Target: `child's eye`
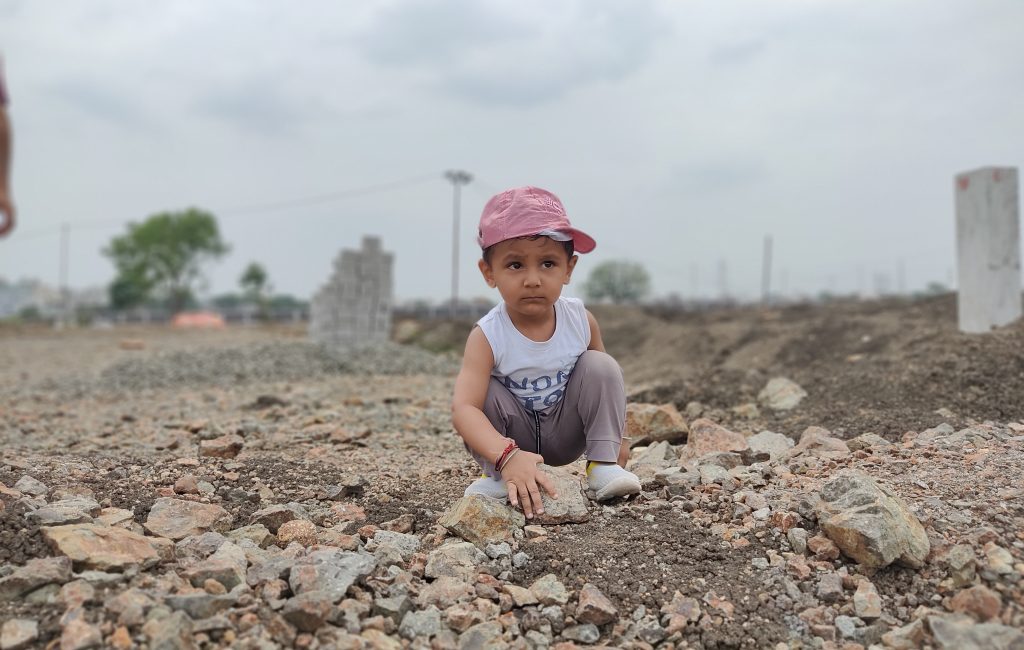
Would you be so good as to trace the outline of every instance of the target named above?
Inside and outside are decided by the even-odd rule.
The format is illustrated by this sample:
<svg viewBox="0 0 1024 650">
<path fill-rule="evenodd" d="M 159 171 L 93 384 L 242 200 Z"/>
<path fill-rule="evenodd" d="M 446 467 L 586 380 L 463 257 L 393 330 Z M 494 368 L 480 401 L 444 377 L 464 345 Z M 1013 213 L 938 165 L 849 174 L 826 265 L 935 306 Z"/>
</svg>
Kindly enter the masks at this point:
<svg viewBox="0 0 1024 650">
<path fill-rule="evenodd" d="M 557 264 L 555 261 L 551 260 L 545 260 L 542 264 L 544 268 L 554 268 Z"/>
<path fill-rule="evenodd" d="M 522 265 L 521 264 L 520 262 L 510 262 L 506 267 L 512 270 L 516 270 L 520 269 Z"/>
</svg>

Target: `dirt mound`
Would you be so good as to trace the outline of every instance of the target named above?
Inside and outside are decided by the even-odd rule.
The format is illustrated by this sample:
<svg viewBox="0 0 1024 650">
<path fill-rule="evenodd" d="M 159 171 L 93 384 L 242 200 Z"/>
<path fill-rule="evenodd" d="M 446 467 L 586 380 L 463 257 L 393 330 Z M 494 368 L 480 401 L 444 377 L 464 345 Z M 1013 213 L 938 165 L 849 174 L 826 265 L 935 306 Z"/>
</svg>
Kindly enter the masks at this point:
<svg viewBox="0 0 1024 650">
<path fill-rule="evenodd" d="M 1024 419 L 1024 328 L 1020 322 L 985 335 L 968 335 L 957 331 L 954 295 L 917 300 L 854 301 L 771 310 L 743 309 L 685 313 L 607 309 L 597 309 L 608 350 L 620 361 L 633 388 L 632 399 L 640 401 L 671 401 L 682 409 L 692 401 L 710 408 L 715 419 L 737 429 L 768 428 L 795 436 L 812 423 L 849 436 L 871 431 L 892 438 L 944 422 Z M 753 403 L 769 378 L 785 375 L 807 389 L 808 397 L 793 411 L 775 414 L 763 408 L 752 418 L 749 410 L 733 411 L 736 406 Z M 947 409 L 953 416 L 936 414 L 939 409 Z"/>
</svg>

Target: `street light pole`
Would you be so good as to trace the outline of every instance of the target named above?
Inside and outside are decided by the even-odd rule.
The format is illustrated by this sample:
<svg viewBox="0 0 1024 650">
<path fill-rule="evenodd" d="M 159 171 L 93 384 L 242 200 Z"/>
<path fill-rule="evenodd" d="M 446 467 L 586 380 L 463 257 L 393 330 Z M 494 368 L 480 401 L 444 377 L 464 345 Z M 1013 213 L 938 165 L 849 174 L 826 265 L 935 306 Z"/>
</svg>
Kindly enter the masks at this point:
<svg viewBox="0 0 1024 650">
<path fill-rule="evenodd" d="M 472 181 L 472 174 L 462 170 L 449 170 L 444 173 L 444 177 L 453 184 L 453 215 L 452 248 L 451 294 L 450 317 L 454 320 L 457 314 L 458 292 L 459 232 L 461 186 L 467 184 Z"/>
</svg>

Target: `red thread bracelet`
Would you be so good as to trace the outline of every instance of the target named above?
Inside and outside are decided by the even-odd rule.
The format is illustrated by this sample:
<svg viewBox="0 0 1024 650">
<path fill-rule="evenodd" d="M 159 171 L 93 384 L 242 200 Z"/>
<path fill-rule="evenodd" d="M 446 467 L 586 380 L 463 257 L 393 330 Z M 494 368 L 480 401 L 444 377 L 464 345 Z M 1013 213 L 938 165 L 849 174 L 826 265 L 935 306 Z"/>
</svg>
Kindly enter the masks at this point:
<svg viewBox="0 0 1024 650">
<path fill-rule="evenodd" d="M 502 462 L 514 449 L 518 449 L 517 443 L 512 439 L 495 461 L 494 465 L 496 469 L 501 466 Z"/>
</svg>

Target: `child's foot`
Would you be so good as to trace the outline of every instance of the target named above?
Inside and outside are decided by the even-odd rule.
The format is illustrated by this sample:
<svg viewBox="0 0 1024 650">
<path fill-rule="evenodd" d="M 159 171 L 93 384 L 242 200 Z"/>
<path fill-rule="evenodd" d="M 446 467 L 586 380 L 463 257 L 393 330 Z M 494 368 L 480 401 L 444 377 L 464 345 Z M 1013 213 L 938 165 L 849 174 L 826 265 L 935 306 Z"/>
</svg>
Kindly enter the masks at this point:
<svg viewBox="0 0 1024 650">
<path fill-rule="evenodd" d="M 478 495 L 496 499 L 507 500 L 508 496 L 508 490 L 504 481 L 485 476 L 482 476 L 467 487 L 464 493 L 465 496 Z"/>
<path fill-rule="evenodd" d="M 588 463 L 587 474 L 588 487 L 595 493 L 595 501 L 605 501 L 619 497 L 637 494 L 641 492 L 641 484 L 639 478 L 634 474 L 613 463 L 602 463 L 593 462 Z"/>
</svg>

